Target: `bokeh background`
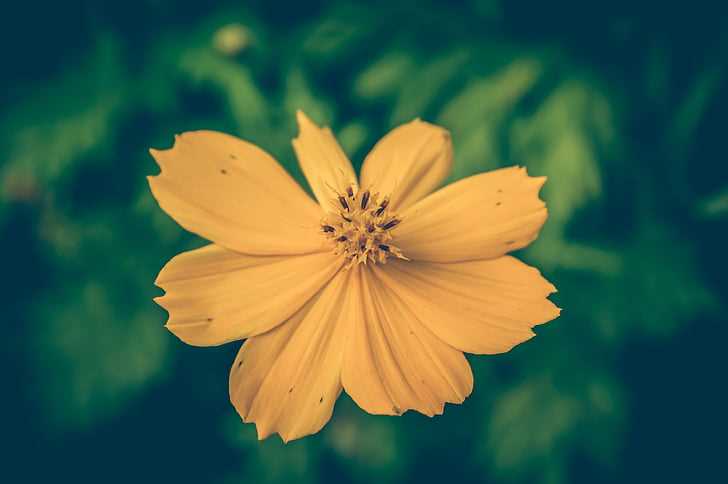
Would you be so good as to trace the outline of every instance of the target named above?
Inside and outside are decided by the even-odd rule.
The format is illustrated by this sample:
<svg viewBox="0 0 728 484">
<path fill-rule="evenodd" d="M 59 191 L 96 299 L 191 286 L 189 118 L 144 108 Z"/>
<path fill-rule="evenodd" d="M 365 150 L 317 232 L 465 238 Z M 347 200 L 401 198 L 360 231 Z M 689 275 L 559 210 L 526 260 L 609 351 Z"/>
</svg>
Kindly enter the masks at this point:
<svg viewBox="0 0 728 484">
<path fill-rule="evenodd" d="M 728 96 L 728 15 L 721 2 L 530 2 L 522 0 L 324 2 L 180 2 L 168 0 L 135 0 L 120 2 L 19 2 L 3 7 L 0 36 L 3 65 L 0 120 L 0 233 L 2 262 L 3 482 L 300 482 L 484 482 L 501 483 L 714 482 L 724 472 L 726 387 L 726 248 L 728 244 L 728 160 L 725 149 Z M 434 419 L 411 413 L 398 418 L 368 416 L 342 395 L 331 422 L 318 435 L 284 445 L 276 436 L 258 443 L 253 425 L 243 425 L 228 400 L 227 376 L 239 344 L 203 349 L 187 347 L 162 327 L 167 314 L 153 303 L 155 274 L 170 257 L 204 242 L 180 229 L 152 200 L 145 177 L 158 171 L 146 149 L 170 147 L 174 133 L 204 128 L 234 133 L 267 149 L 302 183 L 290 144 L 297 107 L 333 129 L 357 167 L 375 141 L 394 126 L 418 116 L 451 129 L 456 155 L 453 179 L 513 163 L 550 178 L 543 192 L 552 214 L 538 241 L 517 255 L 540 268 L 560 289 L 552 299 L 565 310 L 558 320 L 537 329 L 538 337 L 502 356 L 470 358 L 477 379 L 474 394 Z"/>
</svg>

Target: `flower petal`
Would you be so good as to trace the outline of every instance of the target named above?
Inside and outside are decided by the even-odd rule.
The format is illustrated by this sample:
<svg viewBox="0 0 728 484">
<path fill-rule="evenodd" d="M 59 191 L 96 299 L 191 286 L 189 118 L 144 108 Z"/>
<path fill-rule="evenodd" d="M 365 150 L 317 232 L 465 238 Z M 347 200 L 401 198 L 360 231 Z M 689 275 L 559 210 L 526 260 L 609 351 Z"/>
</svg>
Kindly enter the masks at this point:
<svg viewBox="0 0 728 484">
<path fill-rule="evenodd" d="M 168 150 L 149 150 L 161 168 L 161 175 L 149 177 L 150 187 L 160 206 L 184 228 L 229 249 L 247 253 L 268 255 L 308 253 L 321 250 L 323 246 L 317 227 L 321 213 L 317 206 L 271 156 L 256 146 L 229 135 L 211 131 L 197 131 L 184 133 L 176 137 L 174 146 Z"/>
<path fill-rule="evenodd" d="M 395 210 L 400 210 L 416 202 L 439 186 L 451 171 L 453 155 L 451 139 L 448 130 L 417 119 L 392 130 L 377 143 L 366 158 L 362 166 L 361 179 L 362 186 L 371 187 L 383 195 L 390 196 L 390 206 Z"/>
<path fill-rule="evenodd" d="M 470 367 L 462 352 L 444 343 L 422 324 L 412 310 L 404 305 L 400 299 L 390 293 L 372 276 L 370 267 L 361 271 L 361 299 L 364 303 L 361 308 L 360 317 L 352 320 L 353 327 L 344 358 L 342 373 L 342 384 L 347 392 L 361 408 L 372 414 L 398 415 L 410 408 L 429 416 L 443 413 L 444 402 L 461 403 L 472 391 L 473 379 Z"/>
<path fill-rule="evenodd" d="M 165 290 L 167 294 L 154 300 L 170 313 L 166 327 L 187 344 L 202 346 L 217 345 L 250 337 L 272 329 L 290 317 L 318 292 L 334 275 L 342 263 L 330 253 L 318 253 L 296 256 L 254 256 L 241 254 L 211 244 L 203 248 L 183 253 L 170 260 L 161 271 L 156 281 L 157 285 Z"/>
<path fill-rule="evenodd" d="M 318 432 L 330 418 L 336 401 L 341 391 L 340 375 L 343 353 L 350 329 L 350 318 L 354 294 L 348 287 L 351 271 L 342 271 L 318 295 L 281 326 L 246 341 L 233 364 L 229 382 L 231 402 L 245 422 L 255 422 L 259 438 L 263 439 L 273 433 L 278 433 L 285 442 Z"/>
<path fill-rule="evenodd" d="M 395 232 L 396 244 L 409 259 L 443 262 L 496 258 L 510 251 L 524 247 L 534 240 L 547 217 L 547 210 L 543 201 L 538 198 L 538 193 L 546 177 L 528 177 L 525 168 L 511 167 L 469 177 L 447 186 L 410 207 L 401 214 L 402 222 Z"/>
<path fill-rule="evenodd" d="M 357 185 L 357 178 L 350 162 L 331 131 L 328 127 L 320 128 L 307 117 L 300 109 L 297 113 L 297 119 L 299 127 L 299 134 L 292 143 L 302 170 L 307 179 L 316 198 L 325 211 L 330 211 L 333 207 L 333 202 L 336 198 L 336 193 L 344 193 L 347 187 Z"/>
<path fill-rule="evenodd" d="M 512 347 L 533 337 L 532 326 L 555 319 L 561 311 L 546 297 L 557 290 L 537 270 L 510 256 L 505 256 L 497 259 L 450 263 L 439 263 L 394 261 L 383 268 L 373 271 L 383 290 L 406 305 L 421 323 L 446 343 L 465 352 L 479 354 L 494 354 L 509 351 Z"/>
</svg>

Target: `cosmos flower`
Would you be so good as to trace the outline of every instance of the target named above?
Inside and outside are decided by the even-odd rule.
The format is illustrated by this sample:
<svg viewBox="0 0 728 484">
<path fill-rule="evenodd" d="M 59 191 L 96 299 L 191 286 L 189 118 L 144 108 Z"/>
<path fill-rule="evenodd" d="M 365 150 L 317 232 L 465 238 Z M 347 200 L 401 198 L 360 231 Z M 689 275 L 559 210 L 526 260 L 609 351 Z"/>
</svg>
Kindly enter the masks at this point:
<svg viewBox="0 0 728 484">
<path fill-rule="evenodd" d="M 360 179 L 330 130 L 320 128 L 298 111 L 299 136 L 292 143 L 315 202 L 269 154 L 254 145 L 225 134 L 206 130 L 179 134 L 171 150 L 150 150 L 162 171 L 148 180 L 160 207 L 186 229 L 213 243 L 176 256 L 162 269 L 156 282 L 166 293 L 155 300 L 170 313 L 166 327 L 188 345 L 211 346 L 246 339 L 234 362 L 229 377 L 230 399 L 244 421 L 256 423 L 259 439 L 277 432 L 285 442 L 318 432 L 328 421 L 343 388 L 365 412 L 395 416 L 411 409 L 429 416 L 443 413 L 444 403 L 461 403 L 472 391 L 474 377 L 463 353 L 499 354 L 534 336 L 532 326 L 557 318 L 559 311 L 546 297 L 556 289 L 535 269 L 506 254 L 533 242 L 547 217 L 547 208 L 537 195 L 546 178 L 529 177 L 524 168 L 512 167 L 472 176 L 433 192 L 449 175 L 453 157 L 450 136 L 445 129 L 417 119 L 394 129 L 376 144 L 364 161 Z"/>
</svg>

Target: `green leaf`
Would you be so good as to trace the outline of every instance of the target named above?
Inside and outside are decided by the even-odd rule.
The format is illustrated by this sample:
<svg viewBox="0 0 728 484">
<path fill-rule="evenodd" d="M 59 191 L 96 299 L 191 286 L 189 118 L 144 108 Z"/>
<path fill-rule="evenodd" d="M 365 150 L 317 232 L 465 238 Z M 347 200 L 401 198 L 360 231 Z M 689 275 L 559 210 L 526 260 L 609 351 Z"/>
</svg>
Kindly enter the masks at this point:
<svg viewBox="0 0 728 484">
<path fill-rule="evenodd" d="M 72 166 L 76 166 L 85 158 L 87 163 L 94 160 L 86 158 L 89 154 L 107 147 L 113 132 L 113 121 L 120 115 L 124 108 L 126 88 L 124 69 L 120 63 L 119 47 L 113 37 L 103 37 L 98 43 L 95 50 L 85 62 L 43 86 L 28 99 L 22 101 L 0 119 L 0 138 L 5 149 L 6 162 L 0 169 L 0 179 L 3 190 L 0 197 L 7 200 L 17 197 L 38 197 L 53 190 L 55 182 Z"/>
<path fill-rule="evenodd" d="M 118 298 L 118 289 L 98 281 L 89 280 L 52 294 L 39 304 L 35 320 L 38 340 L 34 342 L 35 371 L 41 402 L 51 423 L 62 428 L 93 425 L 98 419 L 108 418 L 125 406 L 149 384 L 162 375 L 167 357 L 169 337 L 160 324 L 160 311 L 156 311 L 151 305 L 135 305 L 133 309 L 125 308 Z"/>
<path fill-rule="evenodd" d="M 259 139 L 262 146 L 264 140 L 269 137 L 271 132 L 269 107 L 265 96 L 257 84 L 250 68 L 231 59 L 210 48 L 195 48 L 186 52 L 181 56 L 179 66 L 180 70 L 194 81 L 200 83 L 208 83 L 223 93 L 232 116 L 236 123 L 239 134 L 251 139 Z"/>
<path fill-rule="evenodd" d="M 465 65 L 470 57 L 470 53 L 465 50 L 453 50 L 429 62 L 414 72 L 410 78 L 402 80 L 390 119 L 390 125 L 394 126 L 406 122 L 423 115 L 449 81 L 456 77 L 460 71 Z"/>
<path fill-rule="evenodd" d="M 505 481 L 518 481 L 528 477 L 529 482 L 551 483 L 562 475 L 568 464 L 569 451 L 579 447 L 588 452 L 598 461 L 611 460 L 614 456 L 614 434 L 619 428 L 623 418 L 623 403 L 619 391 L 614 382 L 590 369 L 578 371 L 575 378 L 573 367 L 560 369 L 571 374 L 555 377 L 548 375 L 552 370 L 558 376 L 558 370 L 553 368 L 539 376 L 534 376 L 499 394 L 494 404 L 487 432 L 487 438 L 481 450 L 490 463 L 496 475 Z"/>
<path fill-rule="evenodd" d="M 728 214 L 728 186 L 717 193 L 709 197 L 708 197 L 698 204 L 698 212 L 703 216 L 707 218 L 715 218 L 726 217 Z"/>
<path fill-rule="evenodd" d="M 589 203 L 598 199 L 602 193 L 602 177 L 600 163 L 603 147 L 611 148 L 616 142 L 613 116 L 608 100 L 596 87 L 584 81 L 573 79 L 563 82 L 554 89 L 532 115 L 519 118 L 514 122 L 510 132 L 511 157 L 515 163 L 527 166 L 531 175 L 545 175 L 549 177 L 542 191 L 542 197 L 546 200 L 549 211 L 549 218 L 537 243 L 530 249 L 530 253 L 542 266 L 589 270 L 609 274 L 619 270 L 620 263 L 619 258 L 608 250 L 568 241 L 566 233 L 567 225 L 575 214 Z"/>
<path fill-rule="evenodd" d="M 541 74 L 542 68 L 538 61 L 523 58 L 515 60 L 490 76 L 472 80 L 446 104 L 436 121 L 451 130 L 455 146 L 455 161 L 451 179 L 456 180 L 480 172 L 496 168 L 504 163 L 499 148 L 499 141 L 502 136 L 504 120 L 513 110 L 516 103 L 533 85 Z"/>
<path fill-rule="evenodd" d="M 354 95 L 361 99 L 369 101 L 394 95 L 399 87 L 407 83 L 415 64 L 411 54 L 400 51 L 388 52 L 372 63 L 355 78 L 353 89 Z"/>
</svg>

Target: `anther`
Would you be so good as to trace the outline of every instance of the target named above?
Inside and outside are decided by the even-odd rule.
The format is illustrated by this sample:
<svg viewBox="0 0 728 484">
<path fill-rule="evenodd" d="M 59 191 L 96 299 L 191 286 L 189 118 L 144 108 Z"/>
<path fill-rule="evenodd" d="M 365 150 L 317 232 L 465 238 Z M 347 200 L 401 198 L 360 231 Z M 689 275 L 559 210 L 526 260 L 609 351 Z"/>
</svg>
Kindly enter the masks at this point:
<svg viewBox="0 0 728 484">
<path fill-rule="evenodd" d="M 339 196 L 338 199 L 343 208 L 348 211 L 349 209 L 349 207 L 345 197 L 341 196 Z"/>
<path fill-rule="evenodd" d="M 387 224 L 380 225 L 381 228 L 385 230 L 388 230 L 394 227 L 400 223 L 400 221 L 396 219 L 393 219 L 386 223 Z"/>
<path fill-rule="evenodd" d="M 387 207 L 389 203 L 389 201 L 388 199 L 384 199 L 381 203 L 378 209 L 375 211 L 375 215 L 378 216 L 382 215 L 382 214 Z"/>
<path fill-rule="evenodd" d="M 332 202 L 340 204 L 340 208 L 321 220 L 319 227 L 324 237 L 334 243 L 334 253 L 348 261 L 344 266 L 346 270 L 358 264 L 385 264 L 390 257 L 408 260 L 395 244 L 389 230 L 401 224 L 401 219 L 388 211 L 391 203 L 389 197 L 381 198 L 379 194 L 368 189 L 358 189 L 356 185 L 350 185 L 336 195 Z"/>
<path fill-rule="evenodd" d="M 370 195 L 369 191 L 365 191 L 362 196 L 361 203 L 361 207 L 362 209 L 366 209 L 368 204 Z"/>
</svg>

